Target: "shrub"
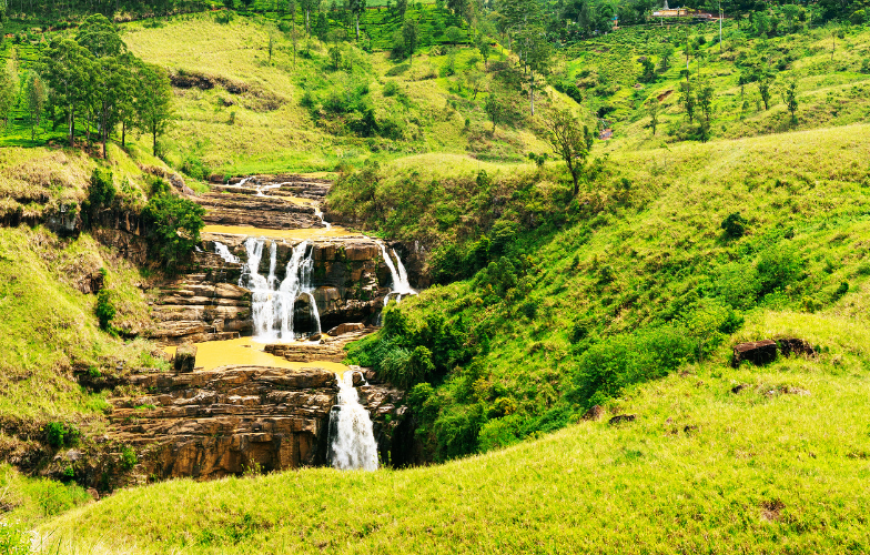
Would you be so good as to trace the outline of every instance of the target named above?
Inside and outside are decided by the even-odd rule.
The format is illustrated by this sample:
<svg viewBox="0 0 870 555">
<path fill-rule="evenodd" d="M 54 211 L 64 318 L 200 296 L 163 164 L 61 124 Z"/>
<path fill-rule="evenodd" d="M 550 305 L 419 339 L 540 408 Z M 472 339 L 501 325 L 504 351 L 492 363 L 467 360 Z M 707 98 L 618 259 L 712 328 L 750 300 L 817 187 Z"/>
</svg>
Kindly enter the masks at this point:
<svg viewBox="0 0 870 555">
<path fill-rule="evenodd" d="M 99 321 L 100 328 L 106 331 L 111 330 L 111 322 L 116 314 L 116 310 L 111 300 L 110 294 L 108 290 L 104 289 L 98 293 L 97 302 L 95 309 L 95 314 Z"/>
<path fill-rule="evenodd" d="M 173 196 L 169 194 L 163 194 L 153 197 L 147 204 L 143 212 L 146 221 L 149 225 L 148 233 L 152 242 L 150 246 L 149 253 L 164 264 L 167 269 L 174 270 L 177 264 L 188 256 L 200 239 L 199 234 L 204 225 L 202 219 L 206 211 L 199 205 L 191 201 Z"/>
<path fill-rule="evenodd" d="M 726 237 L 734 239 L 742 237 L 745 234 L 747 222 L 738 211 L 727 216 L 720 226 L 724 231 Z"/>
<path fill-rule="evenodd" d="M 387 81 L 383 88 L 383 96 L 387 97 L 398 95 L 400 91 L 398 84 L 394 81 Z"/>
<path fill-rule="evenodd" d="M 60 422 L 50 422 L 44 427 L 43 431 L 45 435 L 47 443 L 51 446 L 57 448 L 61 448 L 73 445 L 77 442 L 80 436 L 80 432 L 73 425 Z"/>
<path fill-rule="evenodd" d="M 117 192 L 113 182 L 113 175 L 111 171 L 106 169 L 98 168 L 93 171 L 90 181 L 89 194 L 88 199 L 92 208 L 95 210 L 112 204 Z"/>
<path fill-rule="evenodd" d="M 782 289 L 787 285 L 799 279 L 803 262 L 791 247 L 783 246 L 774 246 L 762 253 L 756 266 L 759 282 L 759 294 L 764 295 Z"/>
<path fill-rule="evenodd" d="M 138 457 L 134 449 L 126 445 L 122 450 L 120 457 L 120 462 L 122 470 L 128 471 L 134 468 L 138 462 Z"/>
<path fill-rule="evenodd" d="M 661 327 L 611 337 L 590 347 L 577 361 L 577 369 L 574 375 L 574 388 L 566 395 L 569 399 L 586 407 L 602 403 L 617 395 L 627 386 L 663 377 L 694 356 L 696 347 L 694 340 L 678 327 Z"/>
</svg>

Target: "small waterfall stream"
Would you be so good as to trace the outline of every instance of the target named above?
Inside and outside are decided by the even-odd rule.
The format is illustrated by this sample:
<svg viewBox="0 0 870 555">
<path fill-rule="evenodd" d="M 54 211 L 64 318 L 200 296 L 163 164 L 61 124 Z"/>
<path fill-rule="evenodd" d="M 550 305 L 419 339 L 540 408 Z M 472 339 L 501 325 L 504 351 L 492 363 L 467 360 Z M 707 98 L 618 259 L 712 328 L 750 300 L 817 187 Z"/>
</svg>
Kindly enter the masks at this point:
<svg viewBox="0 0 870 555">
<path fill-rule="evenodd" d="M 378 469 L 378 461 L 377 444 L 374 437 L 372 421 L 368 412 L 359 401 L 359 394 L 353 386 L 353 371 L 346 371 L 338 381 L 339 391 L 337 404 L 332 407 L 330 414 L 328 444 L 328 459 L 334 468 L 341 470 L 362 470 L 373 471 Z"/>
<path fill-rule="evenodd" d="M 230 263 L 238 263 L 240 262 L 239 258 L 234 255 L 225 244 L 215 241 L 214 244 L 215 249 L 215 253 L 219 255 L 225 262 Z"/>
<path fill-rule="evenodd" d="M 396 263 L 394 264 L 393 260 L 388 252 L 384 243 L 379 242 L 383 257 L 386 264 L 391 273 L 392 281 L 391 291 L 386 296 L 384 300 L 385 307 L 390 299 L 391 295 L 397 295 L 396 299 L 397 303 L 401 301 L 402 296 L 413 295 L 417 295 L 417 292 L 410 286 L 406 270 L 400 258 L 392 248 L 392 256 L 395 256 Z"/>
</svg>

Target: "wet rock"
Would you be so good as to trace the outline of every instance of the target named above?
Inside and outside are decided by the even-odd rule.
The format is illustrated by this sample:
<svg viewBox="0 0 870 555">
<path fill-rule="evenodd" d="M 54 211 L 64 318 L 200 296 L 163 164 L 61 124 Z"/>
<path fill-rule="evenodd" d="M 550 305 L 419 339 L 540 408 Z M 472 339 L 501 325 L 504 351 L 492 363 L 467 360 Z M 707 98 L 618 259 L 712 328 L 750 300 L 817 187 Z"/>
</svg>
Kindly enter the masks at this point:
<svg viewBox="0 0 870 555">
<path fill-rule="evenodd" d="M 188 344 L 178 346 L 174 359 L 174 368 L 177 373 L 190 373 L 194 371 L 197 349 L 196 345 Z"/>
<path fill-rule="evenodd" d="M 757 366 L 763 365 L 772 362 L 776 359 L 778 347 L 776 342 L 769 340 L 764 340 L 756 342 L 741 343 L 733 347 L 732 365 L 736 367 L 742 362 L 747 361 Z"/>
<path fill-rule="evenodd" d="M 637 415 L 633 414 L 620 414 L 622 415 L 617 415 L 611 418 L 608 422 L 609 425 L 618 425 L 624 423 L 636 421 Z"/>
<path fill-rule="evenodd" d="M 363 331 L 366 329 L 365 325 L 361 323 L 343 323 L 339 325 L 334 327 L 327 332 L 326 334 L 334 337 L 340 335 L 348 333 Z"/>
</svg>

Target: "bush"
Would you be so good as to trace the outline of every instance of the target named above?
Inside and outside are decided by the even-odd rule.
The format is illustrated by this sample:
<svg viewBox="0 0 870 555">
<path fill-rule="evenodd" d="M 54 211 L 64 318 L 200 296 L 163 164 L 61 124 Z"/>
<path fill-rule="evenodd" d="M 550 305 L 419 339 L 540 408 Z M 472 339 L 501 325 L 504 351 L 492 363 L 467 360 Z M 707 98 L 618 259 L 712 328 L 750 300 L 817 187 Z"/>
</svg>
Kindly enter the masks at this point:
<svg viewBox="0 0 870 555">
<path fill-rule="evenodd" d="M 736 239 L 741 237 L 745 234 L 747 222 L 738 211 L 727 216 L 721 225 L 721 227 L 728 238 Z"/>
<path fill-rule="evenodd" d="M 142 213 L 148 225 L 148 234 L 152 242 L 149 249 L 149 253 L 161 262 L 170 271 L 174 270 L 177 264 L 187 258 L 200 239 L 200 232 L 204 225 L 202 218 L 205 214 L 204 208 L 194 202 L 167 194 L 163 194 L 151 198 Z"/>
<path fill-rule="evenodd" d="M 113 175 L 111 171 L 106 169 L 98 168 L 93 171 L 90 181 L 89 195 L 88 199 L 92 208 L 97 209 L 111 205 L 115 197 L 117 192 L 113 182 Z"/>
<path fill-rule="evenodd" d="M 125 446 L 122 450 L 120 457 L 121 468 L 126 471 L 128 471 L 134 468 L 138 462 L 138 457 L 135 451 L 130 446 Z"/>
<path fill-rule="evenodd" d="M 803 262 L 791 247 L 784 246 L 775 246 L 763 252 L 756 266 L 759 282 L 759 294 L 764 295 L 781 289 L 800 278 Z"/>
<path fill-rule="evenodd" d="M 399 85 L 394 81 L 387 81 L 383 88 L 383 96 L 388 97 L 395 96 L 400 93 Z"/>
<path fill-rule="evenodd" d="M 603 403 L 619 394 L 627 386 L 663 377 L 682 364 L 694 357 L 696 348 L 694 340 L 682 329 L 673 327 L 663 327 L 639 331 L 633 334 L 624 334 L 611 337 L 590 347 L 577 361 L 577 369 L 574 375 L 574 387 L 566 396 L 572 401 L 586 407 Z"/>
<path fill-rule="evenodd" d="M 47 444 L 55 448 L 61 448 L 73 445 L 77 442 L 80 436 L 79 430 L 72 425 L 60 422 L 50 422 L 44 427 L 43 431 L 45 435 Z"/>
<path fill-rule="evenodd" d="M 106 331 L 111 330 L 111 322 L 116 314 L 116 310 L 112 303 L 109 291 L 104 289 L 98 293 L 97 302 L 95 309 L 95 313 L 99 321 L 100 328 Z"/>
</svg>

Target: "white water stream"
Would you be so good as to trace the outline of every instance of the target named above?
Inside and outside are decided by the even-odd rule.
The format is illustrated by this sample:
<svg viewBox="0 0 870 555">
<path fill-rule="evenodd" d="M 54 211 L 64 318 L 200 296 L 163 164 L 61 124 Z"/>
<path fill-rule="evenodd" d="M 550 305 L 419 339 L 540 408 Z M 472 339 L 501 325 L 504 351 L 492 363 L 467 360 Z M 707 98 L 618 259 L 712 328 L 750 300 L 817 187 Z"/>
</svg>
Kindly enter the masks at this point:
<svg viewBox="0 0 870 555">
<path fill-rule="evenodd" d="M 388 252 L 384 243 L 379 242 L 384 260 L 390 271 L 392 279 L 391 291 L 386 296 L 384 300 L 385 307 L 390 299 L 391 295 L 397 295 L 396 299 L 397 303 L 401 301 L 402 296 L 413 295 L 417 295 L 417 292 L 410 286 L 406 270 L 400 258 L 393 248 L 391 250 L 396 262 L 394 265 L 393 259 Z"/>
<path fill-rule="evenodd" d="M 269 273 L 266 278 L 258 272 L 266 243 L 265 239 L 248 238 L 244 243 L 248 257 L 238 284 L 252 291 L 252 314 L 254 326 L 254 338 L 259 341 L 281 340 L 292 341 L 296 339 L 294 331 L 294 304 L 300 295 L 308 295 L 318 332 L 321 332 L 320 317 L 313 293 L 315 289 L 312 285 L 311 280 L 314 265 L 313 252 L 308 241 L 303 241 L 294 247 L 287 266 L 284 280 L 279 283 L 275 273 L 277 262 L 277 243 L 270 242 L 270 254 Z"/>
<path fill-rule="evenodd" d="M 338 381 L 339 391 L 337 405 L 333 406 L 330 416 L 329 450 L 331 463 L 334 468 L 341 470 L 362 470 L 373 471 L 378 469 L 378 460 L 377 445 L 373 432 L 373 425 L 369 414 L 360 402 L 358 392 L 353 386 L 353 371 L 346 371 Z"/>
<path fill-rule="evenodd" d="M 240 262 L 239 258 L 234 255 L 225 244 L 215 241 L 214 244 L 215 248 L 215 252 L 226 262 L 231 263 L 238 263 Z"/>
</svg>

